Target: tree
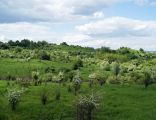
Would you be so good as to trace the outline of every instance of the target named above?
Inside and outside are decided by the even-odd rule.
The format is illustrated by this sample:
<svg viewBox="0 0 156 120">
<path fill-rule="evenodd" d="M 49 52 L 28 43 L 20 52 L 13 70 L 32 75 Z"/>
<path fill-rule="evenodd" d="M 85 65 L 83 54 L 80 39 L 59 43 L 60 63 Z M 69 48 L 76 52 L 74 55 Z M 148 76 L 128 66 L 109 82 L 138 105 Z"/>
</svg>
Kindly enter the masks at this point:
<svg viewBox="0 0 156 120">
<path fill-rule="evenodd" d="M 92 95 L 82 96 L 81 96 L 77 103 L 77 120 L 92 120 L 93 118 L 93 111 L 98 107 L 96 106 L 100 106 L 99 105 L 100 96 L 97 94 L 90 94 Z"/>
<path fill-rule="evenodd" d="M 34 82 L 35 86 L 37 86 L 39 82 L 39 72 L 35 71 L 33 72 L 32 73 L 32 78 Z"/>
<path fill-rule="evenodd" d="M 74 76 L 73 81 L 73 85 L 75 96 L 77 93 L 80 89 L 82 81 L 79 75 L 79 72 L 78 74 Z"/>
<path fill-rule="evenodd" d="M 69 45 L 65 42 L 61 42 L 63 43 L 60 43 L 60 45 L 68 46 Z"/>
<path fill-rule="evenodd" d="M 14 90 L 8 90 L 8 100 L 10 104 L 12 110 L 15 111 L 18 104 L 19 104 L 21 95 L 24 91 L 20 90 L 22 91 L 18 90 L 12 89 Z"/>
</svg>

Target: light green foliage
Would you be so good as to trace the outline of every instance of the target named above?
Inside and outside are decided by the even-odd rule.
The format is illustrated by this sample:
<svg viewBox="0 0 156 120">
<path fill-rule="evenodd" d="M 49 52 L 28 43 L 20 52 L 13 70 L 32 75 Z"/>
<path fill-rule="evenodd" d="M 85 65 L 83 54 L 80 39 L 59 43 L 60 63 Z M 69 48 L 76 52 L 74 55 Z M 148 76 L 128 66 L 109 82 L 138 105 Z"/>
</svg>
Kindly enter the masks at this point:
<svg viewBox="0 0 156 120">
<path fill-rule="evenodd" d="M 80 89 L 82 82 L 82 78 L 81 80 L 79 70 L 76 75 L 73 77 L 73 82 L 72 80 L 75 96 Z"/>
<path fill-rule="evenodd" d="M 112 65 L 112 71 L 115 76 L 117 76 L 119 74 L 120 70 L 120 64 L 117 62 L 113 62 Z"/>
</svg>

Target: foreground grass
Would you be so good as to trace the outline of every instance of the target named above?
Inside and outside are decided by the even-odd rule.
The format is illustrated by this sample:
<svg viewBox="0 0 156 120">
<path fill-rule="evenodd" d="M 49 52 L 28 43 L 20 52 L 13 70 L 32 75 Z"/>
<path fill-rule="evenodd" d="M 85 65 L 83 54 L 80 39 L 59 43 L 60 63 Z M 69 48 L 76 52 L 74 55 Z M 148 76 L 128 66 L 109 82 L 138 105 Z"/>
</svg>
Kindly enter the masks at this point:
<svg viewBox="0 0 156 120">
<path fill-rule="evenodd" d="M 127 86 L 113 85 L 97 86 L 92 89 L 92 90 L 89 88 L 87 82 L 82 85 L 81 93 L 79 94 L 87 94 L 92 92 L 92 91 L 101 93 L 101 97 L 102 97 L 100 105 L 97 109 L 96 114 L 96 119 L 99 120 L 155 120 L 156 118 L 156 95 L 155 93 L 156 89 L 156 85 L 151 86 L 146 90 L 141 86 Z M 61 86 L 61 87 L 57 84 L 52 83 L 48 83 L 47 87 L 45 88 L 48 90 L 49 96 L 48 102 L 46 106 L 42 106 L 40 99 L 40 95 L 44 85 L 40 86 L 30 86 L 26 92 L 22 95 L 22 98 L 20 103 L 16 111 L 12 112 L 8 104 L 6 96 L 6 91 L 7 85 L 6 81 L 0 81 L 0 120 L 4 120 L 8 118 L 8 120 L 53 120 L 52 117 L 56 120 L 60 119 L 60 116 L 63 116 L 63 120 L 74 120 L 76 115 L 75 114 L 76 111 L 75 106 L 75 102 L 79 97 L 80 96 L 76 96 L 72 93 L 67 92 L 67 86 Z M 55 91 L 57 87 L 60 87 L 61 91 L 61 100 L 57 101 L 55 99 Z M 16 87 L 18 86 L 13 86 Z"/>
</svg>

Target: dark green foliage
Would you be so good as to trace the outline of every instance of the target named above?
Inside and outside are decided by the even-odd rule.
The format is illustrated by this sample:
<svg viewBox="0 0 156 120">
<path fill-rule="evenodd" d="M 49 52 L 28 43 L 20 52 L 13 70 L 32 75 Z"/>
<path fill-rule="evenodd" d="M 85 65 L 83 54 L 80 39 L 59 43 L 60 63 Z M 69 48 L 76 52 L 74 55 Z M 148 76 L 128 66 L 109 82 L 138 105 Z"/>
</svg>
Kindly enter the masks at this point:
<svg viewBox="0 0 156 120">
<path fill-rule="evenodd" d="M 144 74 L 145 76 L 144 81 L 144 85 L 146 89 L 151 83 L 152 85 L 152 80 L 151 73 L 149 71 L 145 71 Z"/>
<path fill-rule="evenodd" d="M 39 56 L 40 56 L 40 59 L 43 60 L 50 60 L 51 58 L 49 54 L 46 53 L 48 52 L 42 51 Z"/>
<path fill-rule="evenodd" d="M 79 59 L 74 63 L 73 68 L 73 70 L 76 70 L 80 68 L 81 67 L 83 67 L 83 61 L 80 59 Z"/>
<path fill-rule="evenodd" d="M 61 92 L 59 88 L 58 87 L 55 91 L 55 98 L 56 100 L 60 100 L 61 94 Z"/>
<path fill-rule="evenodd" d="M 72 90 L 71 85 L 68 85 L 68 92 L 71 92 Z"/>
<path fill-rule="evenodd" d="M 46 89 L 44 88 L 42 92 L 41 93 L 41 101 L 43 105 L 46 105 L 48 98 L 48 94 Z"/>
</svg>

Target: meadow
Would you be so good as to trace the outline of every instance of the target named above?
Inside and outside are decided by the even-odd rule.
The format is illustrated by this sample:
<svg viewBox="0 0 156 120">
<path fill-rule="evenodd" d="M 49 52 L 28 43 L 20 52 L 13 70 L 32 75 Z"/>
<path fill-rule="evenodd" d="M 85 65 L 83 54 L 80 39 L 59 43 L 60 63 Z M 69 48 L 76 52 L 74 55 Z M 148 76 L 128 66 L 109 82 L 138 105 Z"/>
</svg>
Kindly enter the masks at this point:
<svg viewBox="0 0 156 120">
<path fill-rule="evenodd" d="M 96 114 L 94 119 L 101 120 L 152 120 L 156 119 L 155 113 L 156 111 L 155 106 L 156 108 L 156 97 L 155 93 L 156 87 L 155 85 L 150 86 L 147 91 L 146 89 L 145 91 L 144 87 L 136 85 L 132 86 L 109 85 L 101 86 L 95 86 L 91 91 L 87 83 L 84 83 L 81 90 L 81 95 L 91 93 L 92 91 L 96 91 L 100 92 L 101 95 L 102 93 L 101 103 L 100 101 L 99 108 L 98 106 L 95 114 Z M 54 120 L 58 120 L 62 117 L 63 120 L 71 120 L 76 119 L 75 116 L 76 108 L 75 104 L 76 100 L 79 96 L 75 96 L 73 93 L 69 93 L 66 86 L 59 86 L 61 90 L 61 97 L 59 101 L 55 101 L 55 90 L 58 85 L 58 84 L 53 83 L 49 83 L 46 87 L 48 91 L 49 95 L 48 102 L 45 106 L 42 105 L 40 99 L 40 95 L 44 85 L 40 86 L 30 86 L 26 92 L 22 95 L 20 104 L 18 106 L 16 111 L 11 111 L 11 110 L 8 104 L 7 99 L 5 95 L 7 83 L 6 81 L 0 81 L 0 107 L 1 110 L 0 115 L 0 119 L 3 120 L 7 119 L 10 120 Z"/>
<path fill-rule="evenodd" d="M 68 45 L 66 43 L 62 43 L 59 45 L 46 43 L 45 41 L 39 42 L 38 43 L 27 40 L 23 40 L 20 42 L 9 41 L 8 43 L 0 43 L 0 120 L 155 120 L 156 118 L 155 111 L 156 113 L 156 93 L 155 95 L 156 87 L 156 54 L 144 51 L 143 49 L 135 50 L 129 48 L 123 47 L 116 50 L 112 50 L 108 47 L 104 47 L 97 49 L 85 47 Z"/>
</svg>

